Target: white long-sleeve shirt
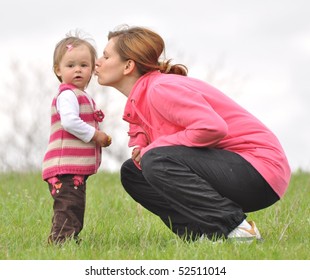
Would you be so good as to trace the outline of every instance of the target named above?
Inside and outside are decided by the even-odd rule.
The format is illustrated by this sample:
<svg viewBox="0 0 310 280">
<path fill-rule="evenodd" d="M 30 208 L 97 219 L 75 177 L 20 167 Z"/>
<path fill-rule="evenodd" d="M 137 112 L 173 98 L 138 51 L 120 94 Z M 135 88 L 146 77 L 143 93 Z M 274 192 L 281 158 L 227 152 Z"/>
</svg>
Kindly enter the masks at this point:
<svg viewBox="0 0 310 280">
<path fill-rule="evenodd" d="M 60 115 L 61 120 L 61 124 L 65 130 L 80 139 L 86 143 L 90 142 L 93 137 L 95 133 L 95 128 L 88 124 L 83 121 L 79 116 L 79 104 L 77 99 L 74 93 L 70 90 L 64 90 L 58 97 L 56 102 L 57 110 Z M 90 99 L 87 95 L 86 93 L 84 94 Z"/>
</svg>

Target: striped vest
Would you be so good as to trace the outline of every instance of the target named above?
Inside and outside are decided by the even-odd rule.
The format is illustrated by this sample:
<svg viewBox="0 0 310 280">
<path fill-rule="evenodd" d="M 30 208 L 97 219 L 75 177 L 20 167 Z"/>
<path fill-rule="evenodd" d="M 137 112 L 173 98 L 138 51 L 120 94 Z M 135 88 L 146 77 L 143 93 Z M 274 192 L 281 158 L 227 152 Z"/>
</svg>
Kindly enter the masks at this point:
<svg viewBox="0 0 310 280">
<path fill-rule="evenodd" d="M 43 180 L 47 180 L 48 178 L 63 174 L 91 175 L 97 172 L 101 162 L 101 147 L 92 142 L 86 143 L 76 137 L 63 129 L 59 113 L 57 112 L 56 103 L 58 95 L 63 91 L 69 89 L 75 93 L 79 104 L 79 115 L 82 120 L 97 129 L 99 127 L 98 122 L 94 119 L 95 102 L 91 100 L 93 104 L 91 104 L 89 98 L 80 90 L 69 85 L 61 85 L 59 94 L 52 100 L 51 113 L 51 127 L 49 143 L 43 161 L 43 167 L 42 174 Z"/>
</svg>

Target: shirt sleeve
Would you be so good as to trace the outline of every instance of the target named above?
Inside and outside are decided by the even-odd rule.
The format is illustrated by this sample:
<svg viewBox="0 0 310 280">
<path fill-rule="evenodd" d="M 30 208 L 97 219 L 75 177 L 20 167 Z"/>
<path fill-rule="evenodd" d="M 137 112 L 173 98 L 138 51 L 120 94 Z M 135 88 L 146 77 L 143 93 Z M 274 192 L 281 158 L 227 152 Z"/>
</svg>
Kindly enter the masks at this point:
<svg viewBox="0 0 310 280">
<path fill-rule="evenodd" d="M 65 90 L 58 96 L 56 106 L 57 106 L 57 110 L 60 115 L 61 120 L 61 124 L 65 130 L 75 136 L 81 140 L 86 143 L 90 142 L 93 137 L 95 133 L 95 128 L 82 120 L 79 115 L 79 106 L 78 101 L 74 93 L 70 90 Z"/>
</svg>

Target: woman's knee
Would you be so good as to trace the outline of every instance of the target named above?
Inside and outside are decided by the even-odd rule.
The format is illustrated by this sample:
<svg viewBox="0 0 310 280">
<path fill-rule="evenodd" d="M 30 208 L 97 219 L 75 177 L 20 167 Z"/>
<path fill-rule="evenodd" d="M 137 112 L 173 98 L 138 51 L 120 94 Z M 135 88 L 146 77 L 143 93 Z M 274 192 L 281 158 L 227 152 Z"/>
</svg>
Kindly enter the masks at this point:
<svg viewBox="0 0 310 280">
<path fill-rule="evenodd" d="M 134 169 L 136 168 L 132 160 L 133 159 L 127 159 L 122 165 L 120 169 L 120 178 L 121 182 L 124 187 L 130 184 L 130 178 L 131 180 L 134 176 Z"/>
<path fill-rule="evenodd" d="M 140 169 L 137 168 L 132 159 L 129 159 L 123 163 L 120 170 L 120 176 L 121 182 L 123 186 L 127 192 L 135 191 L 135 189 L 140 187 L 140 185 L 145 183 L 145 180 L 142 173 Z"/>
<path fill-rule="evenodd" d="M 130 173 L 132 173 L 133 168 L 134 164 L 133 165 L 132 159 L 129 159 L 127 160 L 121 165 L 120 172 L 121 175 L 125 175 L 125 176 Z"/>
</svg>

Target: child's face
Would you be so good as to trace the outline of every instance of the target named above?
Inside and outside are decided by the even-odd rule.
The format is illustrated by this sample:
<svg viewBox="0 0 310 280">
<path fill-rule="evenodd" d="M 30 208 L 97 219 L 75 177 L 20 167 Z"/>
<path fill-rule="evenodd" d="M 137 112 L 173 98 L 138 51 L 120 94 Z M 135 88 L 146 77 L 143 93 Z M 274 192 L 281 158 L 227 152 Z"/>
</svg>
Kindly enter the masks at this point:
<svg viewBox="0 0 310 280">
<path fill-rule="evenodd" d="M 88 84 L 92 75 L 92 71 L 91 54 L 87 46 L 81 44 L 80 46 L 68 48 L 55 72 L 61 79 L 63 83 L 67 83 L 72 84 L 78 88 L 84 90 Z"/>
</svg>

